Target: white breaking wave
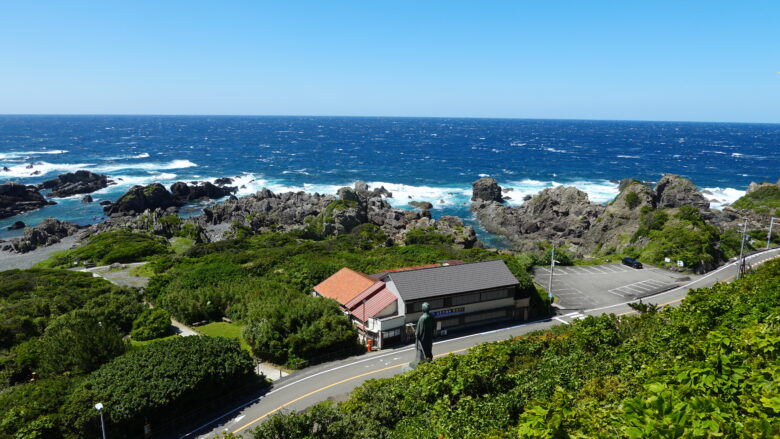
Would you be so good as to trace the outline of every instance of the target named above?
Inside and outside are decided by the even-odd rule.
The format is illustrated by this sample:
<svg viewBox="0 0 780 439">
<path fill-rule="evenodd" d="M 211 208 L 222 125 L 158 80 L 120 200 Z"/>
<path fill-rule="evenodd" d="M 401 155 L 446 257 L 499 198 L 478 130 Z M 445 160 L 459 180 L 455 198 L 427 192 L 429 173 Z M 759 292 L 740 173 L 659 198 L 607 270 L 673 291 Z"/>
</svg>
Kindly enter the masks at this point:
<svg viewBox="0 0 780 439">
<path fill-rule="evenodd" d="M 567 186 L 572 186 L 588 194 L 588 198 L 591 202 L 600 203 L 606 203 L 614 199 L 618 194 L 618 184 L 605 180 L 595 180 L 593 181 L 581 180 L 563 183 L 554 181 L 543 181 L 528 179 L 524 179 L 519 181 L 511 181 L 507 184 L 502 186 L 505 188 L 504 195 L 512 198 L 508 201 L 510 205 L 518 205 L 523 203 L 523 198 L 527 196 L 532 196 L 547 188 L 557 187 L 562 185 Z M 511 188 L 513 191 L 506 191 L 506 188 Z"/>
<path fill-rule="evenodd" d="M 20 151 L 14 152 L 0 153 L 0 160 L 4 160 L 21 158 L 33 156 L 44 155 L 54 155 L 63 154 L 69 152 L 66 150 L 48 150 L 46 151 Z"/>
<path fill-rule="evenodd" d="M 188 160 L 173 160 L 173 161 L 161 163 L 159 162 L 133 163 L 108 165 L 98 166 L 90 170 L 94 172 L 107 173 L 123 170 L 132 170 L 130 169 L 141 170 L 158 171 L 165 170 L 180 169 L 193 167 L 197 167 L 198 165 Z"/>
<path fill-rule="evenodd" d="M 36 162 L 31 165 L 23 164 L 0 168 L 0 179 L 5 178 L 23 178 L 44 176 L 50 173 L 55 172 L 63 173 L 70 172 L 74 172 L 80 169 L 84 169 L 91 164 L 52 163 L 44 162 Z M 8 170 L 4 170 L 6 167 Z"/>
<path fill-rule="evenodd" d="M 102 160 L 116 160 L 137 159 L 148 158 L 150 157 L 149 153 L 140 153 L 142 154 L 132 155 L 116 156 L 104 157 L 100 159 Z"/>
<path fill-rule="evenodd" d="M 711 188 L 703 188 L 703 196 L 710 201 L 710 208 L 721 210 L 725 206 L 731 204 L 741 197 L 745 195 L 747 191 L 730 188 L 726 188 L 715 187 Z"/>
</svg>

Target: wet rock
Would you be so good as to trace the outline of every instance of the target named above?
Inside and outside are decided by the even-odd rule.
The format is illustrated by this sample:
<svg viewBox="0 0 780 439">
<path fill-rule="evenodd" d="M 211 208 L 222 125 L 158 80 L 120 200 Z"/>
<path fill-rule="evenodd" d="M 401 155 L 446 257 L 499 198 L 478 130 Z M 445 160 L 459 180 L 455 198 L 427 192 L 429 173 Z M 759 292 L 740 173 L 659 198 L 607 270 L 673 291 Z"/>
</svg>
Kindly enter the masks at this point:
<svg viewBox="0 0 780 439">
<path fill-rule="evenodd" d="M 474 201 L 492 201 L 501 203 L 503 202 L 501 186 L 499 186 L 494 178 L 484 177 L 472 183 L 473 193 L 471 200 Z"/>
<path fill-rule="evenodd" d="M 171 194 L 176 202 L 182 204 L 193 201 L 204 199 L 217 199 L 232 195 L 237 191 L 236 187 L 219 186 L 208 182 L 195 182 L 189 185 L 183 182 L 177 182 L 170 186 Z"/>
<path fill-rule="evenodd" d="M 104 211 L 106 215 L 126 214 L 139 214 L 147 210 L 154 210 L 160 208 L 164 209 L 177 206 L 177 202 L 166 188 L 159 183 L 155 183 L 145 186 L 136 185 L 123 195 L 113 204 L 105 207 Z"/>
<path fill-rule="evenodd" d="M 48 205 L 57 204 L 54 202 L 48 201 L 43 197 L 35 186 L 29 186 L 19 183 L 11 182 L 0 185 L 0 219 L 9 217 L 32 210 L 35 210 Z"/>
<path fill-rule="evenodd" d="M 26 226 L 27 225 L 23 222 L 21 221 L 17 221 L 7 228 L 7 230 L 15 230 L 24 229 Z"/>
<path fill-rule="evenodd" d="M 39 247 L 51 245 L 60 242 L 61 239 L 74 234 L 78 231 L 78 227 L 73 223 L 62 221 L 52 218 L 46 218 L 38 225 L 26 228 L 22 238 L 12 239 L 11 244 L 12 250 L 21 253 L 25 253 L 33 250 Z"/>
<path fill-rule="evenodd" d="M 81 200 L 81 202 L 86 204 L 87 203 L 91 203 L 94 201 L 91 195 L 86 194 Z"/>
<path fill-rule="evenodd" d="M 104 188 L 111 184 L 115 184 L 106 175 L 93 173 L 85 170 L 79 170 L 74 173 L 61 174 L 55 179 L 45 181 L 39 185 L 39 189 L 50 189 L 49 197 L 66 197 L 81 194 L 91 193 Z"/>
</svg>

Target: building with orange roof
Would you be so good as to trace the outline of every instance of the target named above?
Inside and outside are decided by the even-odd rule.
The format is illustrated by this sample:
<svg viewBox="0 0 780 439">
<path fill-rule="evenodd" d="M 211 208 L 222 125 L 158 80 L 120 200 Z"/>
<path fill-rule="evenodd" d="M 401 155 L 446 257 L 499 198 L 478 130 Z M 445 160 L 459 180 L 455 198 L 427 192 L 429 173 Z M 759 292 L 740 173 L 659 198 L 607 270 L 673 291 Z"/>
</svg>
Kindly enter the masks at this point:
<svg viewBox="0 0 780 439">
<path fill-rule="evenodd" d="M 501 259 L 466 264 L 462 261 L 448 261 L 442 264 L 432 264 L 388 270 L 369 276 L 345 267 L 314 287 L 314 295 L 335 299 L 357 328 L 363 341 L 373 339 L 373 345 L 380 349 L 389 344 L 414 340 L 410 326 L 420 317 L 422 302 L 429 302 L 432 314 L 437 318 L 437 330 L 439 334 L 474 326 L 512 320 L 525 320 L 529 318 L 530 297 L 528 292 L 519 290 L 519 283 Z"/>
</svg>

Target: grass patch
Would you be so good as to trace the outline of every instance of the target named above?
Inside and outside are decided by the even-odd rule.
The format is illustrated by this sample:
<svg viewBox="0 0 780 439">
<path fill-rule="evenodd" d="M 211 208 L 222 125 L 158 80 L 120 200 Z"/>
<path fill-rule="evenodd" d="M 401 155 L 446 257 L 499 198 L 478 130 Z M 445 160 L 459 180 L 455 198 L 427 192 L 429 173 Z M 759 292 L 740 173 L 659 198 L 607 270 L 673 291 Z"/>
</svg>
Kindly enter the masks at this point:
<svg viewBox="0 0 780 439">
<path fill-rule="evenodd" d="M 742 197 L 733 203 L 732 207 L 746 209 L 756 209 L 760 208 L 769 209 L 775 209 L 780 208 L 780 187 L 774 186 L 764 186 Z"/>
<path fill-rule="evenodd" d="M 151 278 L 155 273 L 152 264 L 145 264 L 133 268 L 128 272 L 131 276 Z"/>
<path fill-rule="evenodd" d="M 242 348 L 248 351 L 250 351 L 249 345 L 244 341 L 242 335 L 241 335 L 243 327 L 235 323 L 221 322 L 213 322 L 196 328 L 197 331 L 207 336 L 214 337 L 221 337 L 238 340 Z"/>
<path fill-rule="evenodd" d="M 184 253 L 193 247 L 194 243 L 195 243 L 193 239 L 185 237 L 173 237 L 169 239 L 170 246 L 174 253 L 178 255 Z"/>
</svg>

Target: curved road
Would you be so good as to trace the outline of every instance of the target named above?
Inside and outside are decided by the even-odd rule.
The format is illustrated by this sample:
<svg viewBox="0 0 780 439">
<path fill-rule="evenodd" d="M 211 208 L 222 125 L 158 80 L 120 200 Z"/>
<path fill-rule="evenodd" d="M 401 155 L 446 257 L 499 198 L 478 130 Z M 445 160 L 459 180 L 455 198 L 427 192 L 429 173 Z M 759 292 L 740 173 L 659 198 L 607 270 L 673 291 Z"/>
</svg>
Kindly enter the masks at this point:
<svg viewBox="0 0 780 439">
<path fill-rule="evenodd" d="M 345 395 L 368 379 L 387 377 L 403 372 L 404 368 L 414 357 L 413 347 L 407 346 L 394 349 L 389 349 L 301 370 L 275 382 L 273 388 L 263 396 L 206 423 L 197 429 L 180 436 L 187 437 L 212 438 L 223 432 L 243 433 L 268 417 L 280 411 L 300 411 L 316 403 Z M 547 320 L 537 321 L 439 341 L 434 344 L 435 356 L 462 353 L 477 344 L 505 339 L 525 334 L 532 331 L 547 329 L 557 324 L 567 324 L 573 320 L 587 316 L 611 313 L 619 315 L 635 312 L 625 302 L 609 306 L 570 313 Z M 690 289 L 704 287 L 732 279 L 737 273 L 737 265 L 734 261 L 683 286 L 645 298 L 663 306 L 673 305 L 680 302 Z M 754 266 L 772 258 L 780 256 L 780 247 L 747 256 L 747 262 Z"/>
</svg>

